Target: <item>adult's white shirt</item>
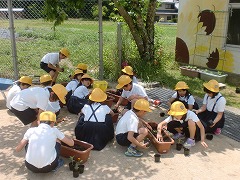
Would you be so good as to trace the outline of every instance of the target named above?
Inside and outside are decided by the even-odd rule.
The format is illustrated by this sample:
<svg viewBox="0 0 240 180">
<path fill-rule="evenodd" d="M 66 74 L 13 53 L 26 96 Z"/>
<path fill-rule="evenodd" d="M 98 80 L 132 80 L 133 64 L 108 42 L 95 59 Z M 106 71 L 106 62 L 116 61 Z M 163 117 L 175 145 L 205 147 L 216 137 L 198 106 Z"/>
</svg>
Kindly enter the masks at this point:
<svg viewBox="0 0 240 180">
<path fill-rule="evenodd" d="M 47 124 L 42 123 L 37 127 L 29 128 L 24 135 L 23 139 L 28 140 L 28 149 L 26 155 L 26 161 L 34 166 L 38 168 L 41 168 L 46 166 L 52 163 L 56 158 L 57 154 L 55 148 L 57 138 L 61 140 L 65 137 L 64 134 L 55 127 L 52 127 Z"/>
<path fill-rule="evenodd" d="M 35 109 L 40 108 L 38 109 L 46 110 L 48 103 L 50 95 L 49 91 L 46 91 L 44 88 L 40 87 L 34 87 L 32 88 L 28 88 L 21 91 L 10 101 L 10 106 L 19 111 L 23 111 L 27 109 L 28 108 Z"/>
</svg>

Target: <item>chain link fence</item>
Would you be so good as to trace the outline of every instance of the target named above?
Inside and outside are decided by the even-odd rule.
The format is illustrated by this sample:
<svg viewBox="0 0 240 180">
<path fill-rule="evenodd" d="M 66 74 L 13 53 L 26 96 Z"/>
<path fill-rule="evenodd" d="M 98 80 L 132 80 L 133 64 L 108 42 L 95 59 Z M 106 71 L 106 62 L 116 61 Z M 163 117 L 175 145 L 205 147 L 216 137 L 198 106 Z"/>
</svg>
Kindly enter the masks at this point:
<svg viewBox="0 0 240 180">
<path fill-rule="evenodd" d="M 39 66 L 41 58 L 48 52 L 58 52 L 63 47 L 68 48 L 71 54 L 69 60 L 63 60 L 61 63 L 65 70 L 63 74 L 62 72 L 57 80 L 64 81 L 68 80 L 68 76 L 73 72 L 78 63 L 86 63 L 89 69 L 88 73 L 96 78 L 98 77 L 99 61 L 99 27 L 98 18 L 93 16 L 93 12 L 98 6 L 98 1 L 86 1 L 84 8 L 77 11 L 75 10 L 71 10 L 67 11 L 68 19 L 62 24 L 56 27 L 56 31 L 53 30 L 53 23 L 44 21 L 43 16 L 44 0 L 13 0 L 13 9 L 15 33 L 17 50 L 17 58 L 18 62 L 19 76 L 26 75 L 41 75 L 45 73 Z M 12 53 L 9 26 L 8 9 L 7 0 L 2 0 L 0 3 L 0 70 L 0 76 L 3 77 L 12 79 L 14 74 L 13 70 Z M 115 71 L 109 72 L 107 69 L 116 69 L 116 64 L 118 64 L 117 53 L 117 23 L 111 22 L 103 22 L 103 55 L 104 65 L 107 68 L 104 77 L 108 79 L 113 76 Z"/>
</svg>

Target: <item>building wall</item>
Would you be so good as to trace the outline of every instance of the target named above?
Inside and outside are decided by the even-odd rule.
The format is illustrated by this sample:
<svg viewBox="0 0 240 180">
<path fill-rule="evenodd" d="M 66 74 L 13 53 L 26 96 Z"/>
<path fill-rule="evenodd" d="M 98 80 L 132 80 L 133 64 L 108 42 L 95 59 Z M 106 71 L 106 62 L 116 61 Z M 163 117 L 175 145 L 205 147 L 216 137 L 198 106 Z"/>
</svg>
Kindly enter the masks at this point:
<svg viewBox="0 0 240 180">
<path fill-rule="evenodd" d="M 231 73 L 240 74 L 240 48 L 230 48 L 225 46 L 226 39 L 227 25 L 229 12 L 228 11 L 228 0 L 186 0 L 184 1 L 180 1 L 180 4 L 178 14 L 178 26 L 177 30 L 176 51 L 176 61 L 183 63 L 190 64 L 194 65 L 227 72 Z"/>
</svg>

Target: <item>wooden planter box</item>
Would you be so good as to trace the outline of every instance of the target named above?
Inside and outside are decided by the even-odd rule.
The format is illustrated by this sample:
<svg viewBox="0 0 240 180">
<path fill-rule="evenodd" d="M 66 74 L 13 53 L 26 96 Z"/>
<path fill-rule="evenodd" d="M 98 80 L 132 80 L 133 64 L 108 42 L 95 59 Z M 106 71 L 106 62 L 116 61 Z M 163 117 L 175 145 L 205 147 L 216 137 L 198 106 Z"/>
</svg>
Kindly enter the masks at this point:
<svg viewBox="0 0 240 180">
<path fill-rule="evenodd" d="M 66 145 L 61 145 L 60 155 L 64 157 L 69 158 L 70 156 L 74 156 L 74 158 L 77 162 L 78 157 L 79 158 L 84 162 L 82 163 L 86 162 L 89 157 L 90 153 L 90 152 L 93 148 L 93 145 L 83 141 L 80 141 L 76 139 L 74 139 L 74 145 L 79 145 L 85 149 L 85 150 L 82 151 L 80 150 L 73 149 L 73 148 Z"/>
<path fill-rule="evenodd" d="M 198 70 L 187 68 L 189 67 L 184 66 L 180 67 L 181 71 L 181 73 L 182 75 L 195 78 L 195 77 L 198 78 L 200 77 L 200 72 Z"/>
<path fill-rule="evenodd" d="M 172 144 L 174 144 L 174 140 L 167 134 L 165 130 L 162 130 L 162 134 L 163 136 L 164 142 L 159 142 L 155 136 L 156 135 L 152 134 L 150 130 L 148 130 L 149 134 L 148 132 L 148 137 L 158 152 L 162 154 L 169 152 L 170 149 Z M 157 125 L 158 124 L 153 122 L 148 124 L 154 129 L 155 131 L 156 129 Z"/>
<path fill-rule="evenodd" d="M 225 83 L 227 75 L 227 74 L 220 75 L 216 73 L 218 72 L 206 72 L 202 71 L 201 73 L 200 71 L 200 79 L 207 81 L 212 80 L 210 79 L 215 79 L 215 80 L 219 82 L 217 83 Z"/>
</svg>

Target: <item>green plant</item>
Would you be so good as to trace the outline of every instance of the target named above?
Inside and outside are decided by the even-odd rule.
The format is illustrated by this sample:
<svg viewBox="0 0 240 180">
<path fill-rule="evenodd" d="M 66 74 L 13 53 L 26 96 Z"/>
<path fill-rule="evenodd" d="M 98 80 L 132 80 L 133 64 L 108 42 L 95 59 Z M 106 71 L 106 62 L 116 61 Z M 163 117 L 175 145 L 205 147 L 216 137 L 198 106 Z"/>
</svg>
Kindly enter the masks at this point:
<svg viewBox="0 0 240 180">
<path fill-rule="evenodd" d="M 70 156 L 69 159 L 71 162 L 72 163 L 74 163 L 75 162 L 74 157 L 75 156 Z"/>
<path fill-rule="evenodd" d="M 77 170 L 79 169 L 79 165 L 81 165 L 83 161 L 84 160 L 82 160 L 79 158 L 77 158 L 74 168 L 76 170 Z"/>
</svg>

